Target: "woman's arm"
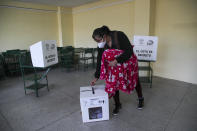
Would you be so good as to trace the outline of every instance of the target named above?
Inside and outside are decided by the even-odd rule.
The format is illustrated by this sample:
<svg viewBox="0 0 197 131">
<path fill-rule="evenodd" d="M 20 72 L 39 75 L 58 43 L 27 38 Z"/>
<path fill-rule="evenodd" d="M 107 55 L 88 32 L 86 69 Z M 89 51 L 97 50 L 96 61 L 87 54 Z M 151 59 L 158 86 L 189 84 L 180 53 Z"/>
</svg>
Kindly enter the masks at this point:
<svg viewBox="0 0 197 131">
<path fill-rule="evenodd" d="M 101 62 L 103 51 L 104 53 L 104 48 L 97 48 L 98 53 L 97 56 L 97 62 L 96 71 L 94 76 L 96 77 L 94 78 L 99 78 L 100 76 L 100 74 Z"/>
<path fill-rule="evenodd" d="M 124 51 L 120 56 L 116 58 L 116 59 L 118 63 L 122 63 L 126 61 L 130 58 L 133 53 L 133 48 L 128 38 L 123 32 L 119 31 L 117 32 L 118 42 L 120 49 Z"/>
</svg>

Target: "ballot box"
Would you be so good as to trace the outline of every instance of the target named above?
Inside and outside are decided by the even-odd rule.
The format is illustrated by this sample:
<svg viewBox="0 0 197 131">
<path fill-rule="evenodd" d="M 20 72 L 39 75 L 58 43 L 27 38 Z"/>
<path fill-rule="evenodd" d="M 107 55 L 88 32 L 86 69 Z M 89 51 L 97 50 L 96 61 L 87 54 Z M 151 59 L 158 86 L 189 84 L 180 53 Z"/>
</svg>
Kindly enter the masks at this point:
<svg viewBox="0 0 197 131">
<path fill-rule="evenodd" d="M 31 55 L 32 63 L 34 67 L 47 67 L 55 64 L 58 63 L 57 49 L 56 45 L 56 41 L 54 40 L 43 40 L 45 41 L 40 41 L 30 46 L 30 51 Z"/>
<path fill-rule="evenodd" d="M 91 86 L 81 87 L 80 88 L 80 102 L 82 115 L 82 119 L 84 123 L 87 122 L 92 122 L 105 120 L 109 120 L 109 102 L 108 95 L 105 91 L 105 85 L 97 85 L 92 88 Z"/>
</svg>

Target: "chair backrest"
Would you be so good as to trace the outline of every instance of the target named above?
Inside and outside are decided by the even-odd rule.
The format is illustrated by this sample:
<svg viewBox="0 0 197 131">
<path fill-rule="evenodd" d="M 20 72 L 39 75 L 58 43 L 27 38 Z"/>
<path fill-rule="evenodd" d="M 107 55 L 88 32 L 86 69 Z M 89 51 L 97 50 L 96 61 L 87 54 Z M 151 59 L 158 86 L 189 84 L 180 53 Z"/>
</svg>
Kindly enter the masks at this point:
<svg viewBox="0 0 197 131">
<path fill-rule="evenodd" d="M 7 50 L 4 54 L 3 52 L 4 60 L 4 65 L 6 72 L 7 75 L 19 74 L 17 73 L 20 72 L 19 58 L 20 56 L 20 50 Z"/>
<path fill-rule="evenodd" d="M 85 48 L 84 50 L 83 57 L 93 57 L 93 48 Z"/>
<path fill-rule="evenodd" d="M 3 56 L 4 55 L 0 54 L 0 68 L 3 68 L 4 66 L 4 61 Z"/>
<path fill-rule="evenodd" d="M 78 48 L 74 48 L 74 52 L 75 54 L 78 58 L 82 58 L 83 57 L 84 49 L 85 48 L 80 47 Z"/>
<path fill-rule="evenodd" d="M 3 60 L 4 62 L 3 57 L 3 56 L 4 55 L 0 54 L 0 80 L 3 75 L 4 78 L 5 74 L 4 63 Z"/>
<path fill-rule="evenodd" d="M 81 47 L 79 48 L 74 48 L 74 52 L 77 53 L 82 53 L 84 50 L 85 49 Z"/>
<path fill-rule="evenodd" d="M 67 47 L 63 47 L 61 50 L 61 54 L 67 53 L 70 52 L 74 52 L 74 47 L 70 46 L 65 46 Z"/>
<path fill-rule="evenodd" d="M 98 53 L 98 49 L 97 48 L 93 48 L 93 54 L 95 58 L 97 57 Z"/>
<path fill-rule="evenodd" d="M 13 53 L 15 52 L 9 52 L 9 51 L 5 53 L 4 52 L 4 56 L 5 60 L 4 58 L 6 64 L 15 63 L 19 62 L 19 59 L 20 53 L 18 52 Z"/>
<path fill-rule="evenodd" d="M 20 49 L 16 49 L 12 50 L 7 50 L 6 53 L 12 55 L 20 54 Z"/>
<path fill-rule="evenodd" d="M 25 52 L 27 53 L 21 53 L 20 56 L 19 60 L 20 66 L 32 66 L 33 68 L 33 64 L 32 64 L 30 52 Z"/>
<path fill-rule="evenodd" d="M 66 46 L 65 48 L 69 51 L 73 51 L 74 49 L 74 47 L 70 46 Z"/>
<path fill-rule="evenodd" d="M 84 51 L 85 54 L 89 53 L 93 53 L 93 48 L 85 48 Z"/>
<path fill-rule="evenodd" d="M 57 51 L 60 51 L 62 48 L 63 47 L 57 47 Z"/>
<path fill-rule="evenodd" d="M 19 59 L 21 73 L 23 80 L 26 74 L 29 74 L 33 72 L 36 72 L 35 68 L 34 68 L 32 63 L 31 58 L 30 52 L 25 52 L 27 53 L 21 53 Z"/>
<path fill-rule="evenodd" d="M 19 65 L 19 59 L 21 52 L 19 49 L 14 49 L 16 50 L 7 50 L 7 51 L 3 53 L 4 59 L 5 64 L 8 65 L 14 63 L 18 63 Z"/>
<path fill-rule="evenodd" d="M 27 53 L 29 51 L 27 50 L 20 50 L 20 54 L 23 53 Z"/>
<path fill-rule="evenodd" d="M 4 61 L 3 57 L 2 53 L 1 55 L 0 53 L 0 64 L 3 65 L 4 64 L 3 59 Z"/>
</svg>

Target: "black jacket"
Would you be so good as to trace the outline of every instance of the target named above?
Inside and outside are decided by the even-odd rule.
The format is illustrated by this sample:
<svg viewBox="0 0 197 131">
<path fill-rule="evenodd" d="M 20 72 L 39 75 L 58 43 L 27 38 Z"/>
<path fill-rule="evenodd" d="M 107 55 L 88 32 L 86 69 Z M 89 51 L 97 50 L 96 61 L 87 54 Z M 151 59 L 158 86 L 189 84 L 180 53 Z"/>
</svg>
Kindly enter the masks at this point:
<svg viewBox="0 0 197 131">
<path fill-rule="evenodd" d="M 116 58 L 116 59 L 118 63 L 122 63 L 126 61 L 130 58 L 133 53 L 133 48 L 128 38 L 123 32 L 119 31 L 111 31 L 110 35 L 112 40 L 112 46 L 111 48 L 106 44 L 104 48 L 98 48 L 97 63 L 97 65 L 95 74 L 95 78 L 99 78 L 100 76 L 100 71 L 102 55 L 103 54 L 104 50 L 109 49 L 119 49 L 124 51 L 120 56 Z M 117 44 L 116 41 L 116 35 L 117 37 Z"/>
</svg>

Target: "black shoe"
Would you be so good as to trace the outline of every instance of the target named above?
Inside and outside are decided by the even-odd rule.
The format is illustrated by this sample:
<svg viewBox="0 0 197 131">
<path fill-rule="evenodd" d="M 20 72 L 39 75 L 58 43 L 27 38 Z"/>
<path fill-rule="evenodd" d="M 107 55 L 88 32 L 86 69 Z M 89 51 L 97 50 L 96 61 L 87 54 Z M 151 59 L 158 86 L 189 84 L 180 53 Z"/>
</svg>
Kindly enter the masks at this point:
<svg viewBox="0 0 197 131">
<path fill-rule="evenodd" d="M 136 107 L 140 110 L 143 109 L 144 105 L 144 98 L 140 98 L 139 100 L 138 107 Z"/>
<path fill-rule="evenodd" d="M 119 105 L 116 105 L 114 110 L 113 111 L 113 115 L 118 115 L 119 111 L 122 107 L 120 103 Z"/>
</svg>

